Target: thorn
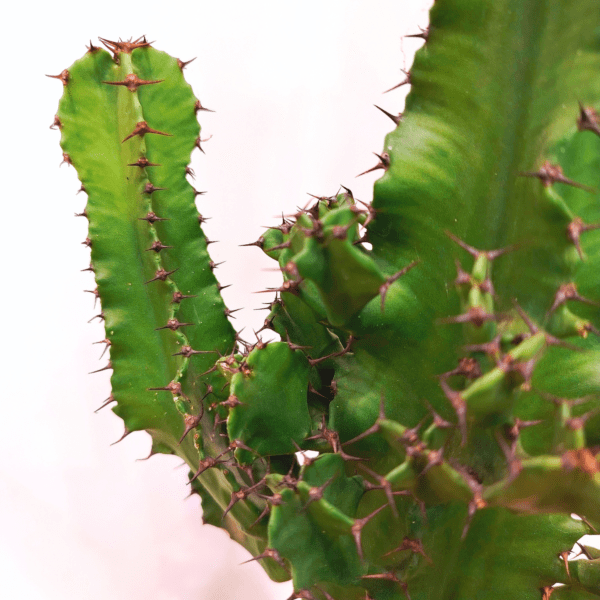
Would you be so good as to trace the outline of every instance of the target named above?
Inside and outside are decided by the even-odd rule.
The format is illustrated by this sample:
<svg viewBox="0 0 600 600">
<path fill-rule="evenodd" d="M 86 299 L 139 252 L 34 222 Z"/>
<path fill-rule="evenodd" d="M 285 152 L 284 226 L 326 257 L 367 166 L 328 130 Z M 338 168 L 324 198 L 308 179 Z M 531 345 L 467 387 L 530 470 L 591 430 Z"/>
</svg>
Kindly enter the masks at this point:
<svg viewBox="0 0 600 600">
<path fill-rule="evenodd" d="M 466 407 L 466 403 L 460 393 L 450 388 L 445 379 L 440 379 L 440 384 L 446 397 L 450 402 L 458 418 L 458 423 L 461 434 L 461 446 L 465 446 L 467 438 Z"/>
<path fill-rule="evenodd" d="M 292 247 L 291 246 L 291 241 L 289 240 L 283 243 L 269 248 L 265 250 L 267 253 L 273 251 L 288 248 Z"/>
<path fill-rule="evenodd" d="M 165 80 L 143 80 L 139 79 L 135 73 L 131 73 L 126 76 L 124 80 L 120 81 L 103 81 L 102 83 L 110 85 L 127 87 L 130 92 L 136 92 L 139 86 L 159 83 Z"/>
<path fill-rule="evenodd" d="M 62 166 L 62 164 L 67 164 L 68 166 L 72 166 L 73 164 L 70 157 L 68 153 L 62 153 L 63 159 L 59 166 Z"/>
<path fill-rule="evenodd" d="M 99 47 L 93 45 L 90 39 L 90 45 L 85 47 L 88 49 L 86 50 L 90 53 L 93 53 L 100 49 Z"/>
<path fill-rule="evenodd" d="M 256 246 L 261 249 L 263 249 L 264 245 L 264 237 L 260 236 L 258 240 L 254 242 L 246 244 L 239 245 L 239 247 L 243 247 Z"/>
<path fill-rule="evenodd" d="M 92 246 L 92 241 L 89 237 L 85 237 L 87 238 L 80 244 L 87 246 L 85 247 L 91 248 Z"/>
<path fill-rule="evenodd" d="M 220 265 L 224 263 L 226 261 L 223 261 L 219 263 L 215 263 L 211 260 L 210 262 L 209 260 L 209 267 L 211 271 L 212 271 Z"/>
<path fill-rule="evenodd" d="M 107 399 L 99 408 L 94 411 L 96 413 L 100 411 L 101 409 L 105 407 L 109 404 L 116 401 L 112 394 L 107 398 Z"/>
<path fill-rule="evenodd" d="M 388 153 L 384 151 L 384 153 L 380 155 L 376 153 L 372 153 L 379 158 L 379 162 L 373 167 L 363 172 L 355 177 L 359 177 L 365 174 L 372 172 L 376 170 L 381 169 L 387 170 L 390 164 L 390 158 Z"/>
<path fill-rule="evenodd" d="M 313 347 L 311 346 L 303 346 L 295 344 L 291 342 L 288 331 L 286 329 L 286 340 L 289 348 L 294 351 L 296 350 L 300 350 L 309 349 Z"/>
<path fill-rule="evenodd" d="M 239 489 L 239 490 L 232 492 L 230 501 L 228 505 L 225 509 L 221 518 L 221 523 L 225 517 L 228 513 L 238 501 L 244 500 L 251 494 L 261 487 L 263 487 L 267 484 L 265 480 L 262 480 L 257 483 L 249 487 Z"/>
<path fill-rule="evenodd" d="M 145 285 L 151 282 L 159 280 L 161 281 L 165 281 L 169 275 L 170 275 L 178 270 L 179 269 L 170 270 L 172 271 L 167 271 L 162 268 L 159 268 L 156 272 L 154 278 L 145 282 Z"/>
<path fill-rule="evenodd" d="M 385 400 L 382 392 L 380 399 L 379 409 L 379 413 L 373 425 L 361 434 L 343 443 L 342 442 L 342 446 L 352 444 L 365 438 L 375 433 L 379 432 L 380 428 L 380 422 L 385 420 Z"/>
<path fill-rule="evenodd" d="M 177 58 L 177 63 L 179 67 L 181 70 L 182 72 L 186 67 L 187 65 L 196 60 L 197 57 L 195 57 L 185 62 L 178 59 Z"/>
<path fill-rule="evenodd" d="M 97 342 L 92 343 L 95 345 L 104 343 L 105 347 L 102 353 L 99 358 L 100 359 L 102 358 L 108 349 L 111 345 L 111 340 L 107 338 Z"/>
<path fill-rule="evenodd" d="M 148 212 L 146 216 L 141 218 L 138 218 L 138 220 L 146 220 L 149 224 L 153 224 L 158 221 L 163 221 L 170 220 L 170 219 L 158 217 L 154 212 Z"/>
<path fill-rule="evenodd" d="M 264 552 L 246 561 L 240 563 L 240 565 L 249 563 L 250 562 L 258 560 L 261 560 L 265 558 L 270 558 L 274 560 L 283 568 L 287 570 L 283 559 L 277 550 L 269 548 L 266 548 Z"/>
<path fill-rule="evenodd" d="M 127 165 L 130 166 L 136 166 L 142 168 L 153 166 L 162 166 L 161 164 L 153 163 L 149 162 L 149 161 L 146 157 L 142 156 L 141 155 L 137 162 L 129 164 Z"/>
<path fill-rule="evenodd" d="M 151 128 L 146 121 L 139 121 L 136 125 L 132 133 L 122 140 L 122 143 L 132 138 L 137 135 L 141 137 L 148 133 L 151 133 L 166 136 L 172 136 L 172 134 L 167 133 L 156 130 Z"/>
<path fill-rule="evenodd" d="M 55 78 L 61 80 L 63 84 L 63 86 L 67 86 L 70 77 L 69 72 L 66 68 L 58 75 L 45 75 L 50 78 Z"/>
<path fill-rule="evenodd" d="M 486 353 L 489 357 L 497 361 L 501 353 L 501 343 L 502 335 L 498 334 L 491 341 L 484 343 L 480 344 L 476 344 L 466 345 L 462 347 L 465 352 L 482 352 Z"/>
<path fill-rule="evenodd" d="M 197 137 L 195 143 L 195 147 L 197 147 L 204 155 L 205 153 L 200 144 L 210 140 L 212 137 L 212 135 L 209 136 L 209 137 L 205 139 L 201 139 L 200 136 Z"/>
<path fill-rule="evenodd" d="M 186 166 L 185 173 L 187 177 L 188 175 L 194 179 L 195 177 L 195 173 L 192 168 L 188 166 L 187 168 Z"/>
<path fill-rule="evenodd" d="M 403 37 L 408 38 L 420 38 L 424 40 L 425 41 L 427 41 L 429 34 L 429 28 L 424 29 L 420 27 L 419 26 L 420 32 L 416 34 L 406 35 Z"/>
<path fill-rule="evenodd" d="M 168 320 L 166 325 L 158 328 L 155 328 L 155 331 L 160 330 L 167 329 L 171 329 L 172 331 L 176 331 L 181 327 L 195 325 L 192 323 L 181 323 L 175 318 L 173 318 Z"/>
<path fill-rule="evenodd" d="M 156 191 L 166 190 L 168 188 L 163 188 L 155 187 L 152 183 L 148 182 L 145 186 L 142 193 L 151 194 Z"/>
<path fill-rule="evenodd" d="M 74 213 L 74 216 L 77 217 L 83 217 L 87 218 L 87 211 L 84 209 L 82 213 Z"/>
<path fill-rule="evenodd" d="M 326 356 L 315 359 L 309 358 L 308 359 L 310 366 L 314 366 L 330 358 L 335 357 L 342 356 L 349 352 L 350 352 L 350 348 L 355 339 L 353 335 L 350 335 L 348 339 L 347 343 L 344 349 Z"/>
<path fill-rule="evenodd" d="M 414 553 L 419 554 L 425 558 L 432 566 L 434 562 L 430 559 L 424 551 L 423 545 L 421 540 L 413 539 L 406 536 L 403 539 L 402 544 L 396 548 L 382 555 L 385 557 L 397 552 L 408 550 Z"/>
<path fill-rule="evenodd" d="M 394 495 L 406 495 L 410 492 L 404 490 L 395 492 L 392 489 L 392 484 L 383 476 L 382 476 L 368 468 L 364 465 L 360 464 L 358 466 L 372 477 L 378 481 L 379 485 L 377 486 L 371 487 L 369 491 L 373 489 L 383 489 L 385 493 L 391 510 L 395 518 L 398 519 L 399 515 L 394 499 Z"/>
<path fill-rule="evenodd" d="M 402 68 L 402 72 L 406 75 L 405 79 L 398 84 L 387 90 L 383 93 L 387 93 L 403 86 L 409 84 L 410 86 L 411 82 L 411 74 L 407 71 L 403 69 Z"/>
<path fill-rule="evenodd" d="M 207 193 L 206 191 L 199 191 L 192 187 L 192 189 L 194 193 L 195 198 L 196 197 L 200 195 L 203 195 Z"/>
<path fill-rule="evenodd" d="M 209 469 L 214 467 L 219 464 L 222 464 L 227 461 L 219 461 L 214 458 L 209 456 L 204 459 L 199 461 L 199 467 L 198 469 L 189 481 L 188 484 L 190 484 L 201 475 L 205 471 Z"/>
<path fill-rule="evenodd" d="M 339 453 L 343 460 L 352 461 L 362 461 L 366 459 L 349 455 L 342 450 L 342 445 L 340 441 L 338 432 L 327 427 L 325 420 L 326 418 L 324 414 L 322 417 L 321 427 L 318 434 L 305 438 L 306 441 L 318 439 L 324 439 L 332 449 L 334 453 Z"/>
<path fill-rule="evenodd" d="M 223 285 L 219 284 L 217 286 L 218 291 L 220 292 L 224 289 L 231 287 L 232 284 Z M 240 310 L 239 308 L 238 310 Z"/>
<path fill-rule="evenodd" d="M 590 107 L 585 107 L 579 102 L 580 113 L 577 122 L 578 131 L 591 131 L 600 137 L 600 120 L 596 111 Z"/>
<path fill-rule="evenodd" d="M 179 446 L 181 444 L 189 432 L 199 426 L 202 417 L 204 412 L 204 408 L 202 403 L 200 403 L 201 412 L 197 415 L 193 415 L 185 414 L 183 418 L 185 427 L 184 431 L 181 437 L 178 442 Z"/>
<path fill-rule="evenodd" d="M 231 310 L 226 308 L 224 311 L 225 316 L 228 317 L 230 316 L 234 313 L 242 309 L 240 308 Z M 233 317 L 231 318 L 236 318 L 234 317 Z"/>
<path fill-rule="evenodd" d="M 216 353 L 216 350 L 206 351 L 200 351 L 192 349 L 191 346 L 186 345 L 182 346 L 180 351 L 171 356 L 176 356 L 180 355 L 189 358 L 193 355 L 202 354 Z"/>
<path fill-rule="evenodd" d="M 467 357 L 459 358 L 459 363 L 457 367 L 451 371 L 450 371 L 443 374 L 440 376 L 446 378 L 452 376 L 462 376 L 469 380 L 474 380 L 481 376 L 482 372 L 479 363 L 476 358 Z"/>
<path fill-rule="evenodd" d="M 197 114 L 198 111 L 215 112 L 213 110 L 206 108 L 202 105 L 200 100 L 196 100 L 195 106 L 194 109 Z"/>
<path fill-rule="evenodd" d="M 99 37 L 99 40 L 113 53 L 115 61 L 118 62 L 118 54 L 122 52 L 129 54 L 135 49 L 137 48 L 150 46 L 152 42 L 150 43 L 146 41 L 145 36 L 142 36 L 133 42 L 130 40 L 125 42 L 120 40 L 117 42 L 112 41 Z"/>
<path fill-rule="evenodd" d="M 101 312 L 97 315 L 96 315 L 89 320 L 88 323 L 89 323 L 93 320 L 97 318 L 100 320 L 105 320 L 105 317 L 103 312 Z"/>
<path fill-rule="evenodd" d="M 52 124 L 49 128 L 54 130 L 59 129 L 59 131 L 62 127 L 62 123 L 58 115 L 55 115 L 54 120 Z"/>
<path fill-rule="evenodd" d="M 182 391 L 182 387 L 180 382 L 173 380 L 167 386 L 152 388 L 148 388 L 148 391 L 166 391 L 171 392 L 175 396 L 181 396 L 183 395 Z"/>
<path fill-rule="evenodd" d="M 560 165 L 554 164 L 546 160 L 537 172 L 520 172 L 519 175 L 526 177 L 535 177 L 539 179 L 546 188 L 557 182 L 573 186 L 592 193 L 598 192 L 595 188 L 578 183 L 570 179 L 566 178 Z"/>
<path fill-rule="evenodd" d="M 584 258 L 583 252 L 580 243 L 580 237 L 582 233 L 600 228 L 600 223 L 588 225 L 585 224 L 581 218 L 577 217 L 567 226 L 567 237 L 575 246 L 582 261 Z"/>
<path fill-rule="evenodd" d="M 548 312 L 548 315 L 552 313 L 561 305 L 565 303 L 569 300 L 575 300 L 594 306 L 599 306 L 598 303 L 581 296 L 578 292 L 575 283 L 571 283 L 561 284 L 555 296 L 552 306 Z"/>
<path fill-rule="evenodd" d="M 206 222 L 206 221 L 212 219 L 210 218 L 203 217 L 203 215 L 199 213 L 197 218 L 200 225 L 201 225 Z"/>
<path fill-rule="evenodd" d="M 397 125 L 399 125 L 402 119 L 402 113 L 397 114 L 399 115 L 394 115 L 388 112 L 382 108 L 376 105 L 374 105 L 375 107 L 388 117 Z"/>
<path fill-rule="evenodd" d="M 180 303 L 182 299 L 193 298 L 198 297 L 195 295 L 185 295 L 183 294 L 179 291 L 174 291 L 171 303 L 174 304 L 178 304 Z"/>
<path fill-rule="evenodd" d="M 306 512 L 309 505 L 313 502 L 318 501 L 322 499 L 326 488 L 333 482 L 333 480 L 339 476 L 339 472 L 328 479 L 321 486 L 315 487 L 311 487 L 308 493 L 309 497 L 307 502 L 300 511 L 301 513 Z"/>
<path fill-rule="evenodd" d="M 116 441 L 109 445 L 115 445 L 120 442 L 131 433 L 125 426 L 125 429 L 123 435 Z"/>
<path fill-rule="evenodd" d="M 206 246 L 207 246 L 214 243 L 219 243 L 219 241 L 214 240 L 210 240 L 206 238 L 205 237 L 205 242 Z"/>
<path fill-rule="evenodd" d="M 467 244 L 449 231 L 447 229 L 445 232 L 447 236 L 472 255 L 476 259 L 483 255 L 487 260 L 492 261 L 504 254 L 517 249 L 517 245 L 507 246 L 509 247 L 493 250 L 479 250 Z"/>
<path fill-rule="evenodd" d="M 361 519 L 355 519 L 351 529 L 352 534 L 354 538 L 357 548 L 360 560 L 364 562 L 364 557 L 362 548 L 361 539 L 362 530 L 367 523 L 387 506 L 387 504 L 385 504 L 380 507 L 365 517 Z"/>
<path fill-rule="evenodd" d="M 495 321 L 502 320 L 503 317 L 488 313 L 482 306 L 470 306 L 466 313 L 450 317 L 440 319 L 439 323 L 471 323 L 478 328 L 483 326 L 488 321 Z"/>
<path fill-rule="evenodd" d="M 154 251 L 158 253 L 162 250 L 167 248 L 171 248 L 174 246 L 168 246 L 164 245 L 159 241 L 158 240 L 154 242 L 153 243 L 150 248 L 147 248 L 146 251 Z"/>
<path fill-rule="evenodd" d="M 421 262 L 421 260 L 417 259 L 405 267 L 388 278 L 385 283 L 381 285 L 379 289 L 379 293 L 381 296 L 381 308 L 382 314 L 384 310 L 385 298 L 390 287 L 397 279 L 404 275 Z"/>
<path fill-rule="evenodd" d="M 76 194 L 77 195 L 82 192 L 87 193 L 87 192 L 84 185 L 82 184 L 80 188 Z"/>
</svg>

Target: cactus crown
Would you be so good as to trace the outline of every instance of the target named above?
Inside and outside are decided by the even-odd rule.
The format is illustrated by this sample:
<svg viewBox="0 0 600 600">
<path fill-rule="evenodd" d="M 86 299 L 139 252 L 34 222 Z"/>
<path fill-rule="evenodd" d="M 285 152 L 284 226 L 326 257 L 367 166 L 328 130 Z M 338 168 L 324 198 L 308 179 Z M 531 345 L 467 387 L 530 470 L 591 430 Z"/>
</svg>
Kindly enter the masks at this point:
<svg viewBox="0 0 600 600">
<path fill-rule="evenodd" d="M 600 166 L 599 15 L 594 1 L 439 0 L 431 11 L 430 29 L 417 34 L 426 41 L 401 85 L 411 85 L 404 115 L 388 114 L 395 126 L 371 170 L 381 171 L 370 206 L 356 201 L 348 187 L 333 197 L 321 197 L 266 231 L 254 244 L 277 262 L 283 275 L 263 327 L 278 333 L 282 341 L 244 341 L 229 322 L 233 311 L 224 305 L 195 200 L 199 194 L 186 179 L 191 150 L 202 145 L 196 115 L 204 109 L 182 77 L 185 63 L 153 48 L 143 37 L 130 42 L 102 40 L 109 52 L 95 46 L 57 77 L 65 88 L 53 126 L 60 129 L 64 162 L 75 167 L 87 196 L 88 244 L 105 324 L 114 411 L 125 421 L 125 434 L 144 429 L 152 436 L 152 453 L 178 454 L 190 466 L 190 489 L 201 497 L 204 522 L 227 529 L 278 582 L 293 578 L 295 599 L 454 600 L 519 598 L 586 599 L 600 596 L 600 552 L 582 544 L 585 560 L 567 561 L 575 541 L 600 527 L 600 331 L 600 208 L 597 176 Z M 296 451 L 318 450 L 319 455 L 299 463 Z"/>
</svg>

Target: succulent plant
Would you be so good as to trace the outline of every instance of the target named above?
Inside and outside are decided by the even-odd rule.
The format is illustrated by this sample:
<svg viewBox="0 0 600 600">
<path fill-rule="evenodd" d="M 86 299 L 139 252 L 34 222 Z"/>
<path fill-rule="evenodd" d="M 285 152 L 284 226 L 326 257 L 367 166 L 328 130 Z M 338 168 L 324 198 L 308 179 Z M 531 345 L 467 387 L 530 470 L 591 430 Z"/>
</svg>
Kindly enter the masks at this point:
<svg viewBox="0 0 600 600">
<path fill-rule="evenodd" d="M 185 63 L 157 50 L 143 38 L 128 42 L 101 40 L 110 52 L 95 46 L 59 76 L 65 89 L 53 125 L 60 130 L 64 162 L 75 167 L 86 194 L 92 264 L 105 327 L 112 391 L 107 403 L 125 423 L 125 434 L 144 429 L 152 435 L 152 453 L 176 454 L 189 465 L 191 490 L 200 496 L 204 522 L 223 528 L 254 555 L 274 581 L 294 580 L 294 598 L 349 600 L 587 599 L 600 596 L 600 552 L 581 543 L 584 560 L 568 561 L 570 550 L 583 535 L 600 529 L 600 193 L 600 116 L 600 17 L 594 0 L 438 0 L 432 10 L 424 44 L 399 86 L 411 85 L 403 115 L 387 113 L 395 125 L 370 171 L 382 171 L 370 205 L 355 200 L 349 188 L 315 201 L 270 228 L 253 244 L 279 263 L 284 282 L 273 291 L 263 329 L 275 331 L 282 341 L 245 340 L 235 331 L 223 299 L 196 204 L 198 194 L 186 178 L 191 151 L 201 143 L 197 114 L 205 109 L 182 77 Z M 319 452 L 300 461 L 299 451 Z"/>
</svg>

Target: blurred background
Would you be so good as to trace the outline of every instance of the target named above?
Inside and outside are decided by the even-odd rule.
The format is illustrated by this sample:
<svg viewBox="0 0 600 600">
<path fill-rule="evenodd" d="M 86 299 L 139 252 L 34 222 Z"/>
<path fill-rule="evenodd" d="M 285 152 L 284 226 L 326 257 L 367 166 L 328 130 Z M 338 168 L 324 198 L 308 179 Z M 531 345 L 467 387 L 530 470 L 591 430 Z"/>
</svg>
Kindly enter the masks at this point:
<svg viewBox="0 0 600 600">
<path fill-rule="evenodd" d="M 250 341 L 267 314 L 253 310 L 272 297 L 252 292 L 281 284 L 280 274 L 266 270 L 276 265 L 255 248 L 237 247 L 254 240 L 283 213 L 293 212 L 309 200 L 308 194 L 332 195 L 344 184 L 361 200 L 370 201 L 376 173 L 354 177 L 374 164 L 393 123 L 372 105 L 376 104 L 395 114 L 402 110 L 406 87 L 383 95 L 383 91 L 400 82 L 422 40 L 401 38 L 426 26 L 431 0 L 345 0 L 261 1 L 84 2 L 60 1 L 49 3 L 12 3 L 1 25 L 5 56 L 2 131 L 6 146 L 2 181 L 4 266 L 2 306 L 4 344 L 2 426 L 0 457 L 0 597 L 16 600 L 241 600 L 247 598 L 285 600 L 292 592 L 291 584 L 273 584 L 257 563 L 238 566 L 251 556 L 219 529 L 202 525 L 199 498 L 187 499 L 187 472 L 174 457 L 157 456 L 146 462 L 135 462 L 149 453 L 150 437 L 138 432 L 111 446 L 123 433 L 122 421 L 107 408 L 94 413 L 110 393 L 109 372 L 87 375 L 107 362 L 98 360 L 104 346 L 91 344 L 104 338 L 102 323 L 88 320 L 95 315 L 92 275 L 81 271 L 89 265 L 85 220 L 72 217 L 86 205 L 74 169 L 63 165 L 58 132 L 49 130 L 62 92 L 61 82 L 43 76 L 59 73 L 82 55 L 90 41 L 146 36 L 158 48 L 185 61 L 197 57 L 184 71 L 201 103 L 217 112 L 199 112 L 206 155 L 194 151 L 195 188 L 208 191 L 198 202 L 203 215 L 213 218 L 206 225 L 213 261 L 226 261 L 217 272 L 221 283 L 234 285 L 223 292 L 228 308 L 241 308 L 234 323 Z"/>
</svg>

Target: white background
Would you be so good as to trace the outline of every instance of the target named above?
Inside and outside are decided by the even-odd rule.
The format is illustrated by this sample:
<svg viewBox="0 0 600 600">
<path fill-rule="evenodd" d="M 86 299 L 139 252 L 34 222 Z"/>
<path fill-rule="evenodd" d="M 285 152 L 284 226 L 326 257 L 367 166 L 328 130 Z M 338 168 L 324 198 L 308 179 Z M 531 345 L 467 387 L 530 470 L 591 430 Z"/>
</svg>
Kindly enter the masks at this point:
<svg viewBox="0 0 600 600">
<path fill-rule="evenodd" d="M 86 375 L 106 363 L 97 361 L 103 347 L 91 345 L 105 336 L 100 322 L 86 323 L 95 314 L 92 295 L 81 292 L 95 288 L 91 274 L 79 272 L 89 264 L 89 252 L 81 243 L 86 236 L 86 220 L 72 218 L 86 203 L 73 169 L 60 164 L 59 132 L 49 130 L 62 89 L 61 83 L 43 76 L 61 72 L 84 53 L 89 40 L 147 35 L 161 49 L 184 60 L 199 57 L 186 68 L 186 76 L 204 105 L 218 112 L 200 114 L 206 155 L 194 153 L 195 187 L 209 192 L 198 202 L 202 213 L 213 218 L 205 227 L 208 238 L 221 241 L 209 247 L 214 261 L 226 260 L 217 273 L 222 284 L 235 284 L 223 292 L 229 308 L 245 307 L 234 322 L 252 340 L 251 328 L 259 329 L 266 313 L 253 311 L 271 296 L 251 293 L 281 283 L 278 273 L 263 270 L 275 266 L 257 249 L 236 246 L 256 240 L 281 212 L 289 213 L 308 202 L 307 192 L 330 196 L 343 184 L 352 188 L 358 198 L 369 202 L 376 173 L 355 180 L 356 174 L 374 165 L 392 123 L 372 106 L 376 103 L 394 114 L 402 110 L 406 87 L 382 96 L 382 92 L 400 81 L 421 41 L 401 38 L 426 26 L 430 0 L 231 1 L 54 2 L 36 5 L 13 3 L 1 29 L 5 53 L 1 128 L 5 149 L 2 181 L 3 263 L 2 326 L 4 346 L 0 451 L 0 596 L 16 600 L 241 600 L 247 598 L 283 600 L 291 594 L 291 584 L 273 584 L 257 564 L 237 566 L 251 556 L 219 529 L 202 525 L 198 498 L 185 501 L 187 473 L 173 457 L 157 456 L 146 462 L 135 462 L 149 451 L 149 436 L 139 432 L 110 447 L 123 433 L 122 423 L 108 408 L 93 414 L 110 392 L 108 372 Z"/>
<path fill-rule="evenodd" d="M 0 217 L 3 223 L 2 330 L 2 430 L 0 441 L 0 597 L 14 600 L 241 600 L 247 598 L 283 600 L 291 594 L 291 584 L 273 584 L 258 564 L 237 565 L 251 556 L 219 529 L 202 525 L 198 497 L 187 500 L 186 471 L 174 457 L 157 456 L 146 462 L 135 462 L 149 452 L 149 436 L 136 432 L 115 446 L 109 446 L 123 434 L 122 422 L 107 408 L 93 412 L 109 396 L 109 372 L 87 375 L 106 363 L 98 360 L 104 330 L 99 322 L 86 323 L 95 314 L 92 295 L 81 291 L 95 289 L 92 274 L 79 272 L 89 264 L 89 252 L 81 243 L 86 236 L 86 220 L 72 218 L 86 204 L 73 167 L 61 166 L 60 132 L 49 130 L 63 86 L 43 75 L 60 73 L 84 53 L 89 40 L 147 35 L 161 49 L 184 60 L 199 57 L 186 68 L 186 76 L 204 105 L 218 112 L 200 114 L 206 155 L 196 151 L 192 160 L 198 189 L 209 191 L 198 203 L 203 214 L 213 218 L 206 225 L 213 260 L 227 262 L 216 271 L 222 284 L 235 284 L 223 292 L 229 308 L 245 307 L 234 322 L 251 340 L 267 314 L 253 310 L 272 297 L 251 292 L 280 285 L 280 274 L 261 270 L 275 266 L 256 247 L 240 248 L 236 245 L 253 241 L 283 212 L 289 213 L 308 202 L 307 192 L 330 196 L 343 184 L 352 188 L 359 199 L 370 200 L 376 173 L 355 180 L 355 175 L 373 165 L 393 122 L 372 107 L 375 103 L 397 114 L 403 107 L 404 90 L 381 94 L 404 78 L 401 72 L 423 41 L 401 39 L 426 24 L 430 0 L 306 1 L 85 2 L 12 3 L 1 26 L 5 57 L 1 128 L 4 144 Z"/>
</svg>

